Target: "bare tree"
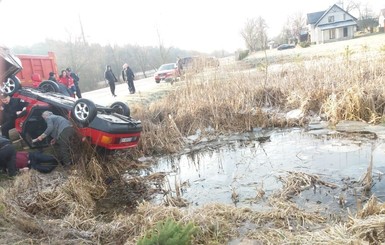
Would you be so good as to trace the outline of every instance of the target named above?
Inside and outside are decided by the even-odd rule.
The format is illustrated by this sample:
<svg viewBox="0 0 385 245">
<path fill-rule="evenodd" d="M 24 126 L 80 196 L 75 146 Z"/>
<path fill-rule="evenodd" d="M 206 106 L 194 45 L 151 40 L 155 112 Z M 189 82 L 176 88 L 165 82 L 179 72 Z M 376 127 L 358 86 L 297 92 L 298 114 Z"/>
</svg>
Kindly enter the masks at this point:
<svg viewBox="0 0 385 245">
<path fill-rule="evenodd" d="M 265 20 L 261 17 L 256 17 L 258 18 L 248 19 L 246 22 L 245 26 L 241 32 L 241 36 L 242 36 L 245 42 L 247 49 L 248 49 L 252 52 L 265 49 L 267 46 L 267 25 Z"/>
<path fill-rule="evenodd" d="M 145 73 L 148 67 L 148 48 L 147 48 L 140 46 L 135 46 L 133 50 L 134 55 L 136 59 L 137 63 L 141 70 L 145 78 L 147 77 L 146 73 Z"/>
<path fill-rule="evenodd" d="M 360 30 L 363 30 L 372 32 L 374 28 L 378 25 L 378 21 L 375 15 L 375 14 L 371 8 L 369 3 L 365 3 L 364 5 L 361 1 L 357 0 L 340 0 L 338 3 L 343 9 L 349 13 L 354 12 L 356 12 L 358 20 L 357 23 Z"/>
<path fill-rule="evenodd" d="M 159 30 L 157 29 L 158 40 L 159 46 L 159 50 L 161 61 L 162 64 L 167 62 L 166 61 L 168 60 L 168 56 L 171 48 L 166 48 L 161 37 Z"/>
<path fill-rule="evenodd" d="M 361 4 L 362 5 L 360 1 L 358 0 L 339 0 L 337 3 L 339 6 L 347 12 L 349 13 L 353 11 L 358 11 L 360 15 Z"/>
<path fill-rule="evenodd" d="M 304 15 L 300 12 L 298 12 L 289 17 L 289 29 L 293 38 L 294 38 L 297 43 L 300 39 L 301 32 L 304 28 L 306 23 Z"/>
</svg>

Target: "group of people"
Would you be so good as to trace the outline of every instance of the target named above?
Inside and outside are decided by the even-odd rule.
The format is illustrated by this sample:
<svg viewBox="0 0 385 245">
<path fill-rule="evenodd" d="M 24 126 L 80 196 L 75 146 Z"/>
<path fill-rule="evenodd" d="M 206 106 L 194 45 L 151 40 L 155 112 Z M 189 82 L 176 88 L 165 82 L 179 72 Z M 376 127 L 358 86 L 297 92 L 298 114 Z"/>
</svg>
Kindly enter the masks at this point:
<svg viewBox="0 0 385 245">
<path fill-rule="evenodd" d="M 55 150 L 55 156 L 38 152 L 16 151 L 16 150 L 10 139 L 9 131 L 14 128 L 17 117 L 21 115 L 26 110 L 28 103 L 19 98 L 13 98 L 6 94 L 0 94 L 1 103 L 0 108 L 2 115 L 1 133 L 0 140 L 0 170 L 7 172 L 9 176 L 15 176 L 19 169 L 25 168 L 34 169 L 44 173 L 50 172 L 60 163 L 65 166 L 72 165 L 71 147 L 71 141 L 76 134 L 71 122 L 62 116 L 53 114 L 51 111 L 44 111 L 41 116 L 45 121 L 47 126 L 44 132 L 33 140 L 32 138 L 32 143 L 46 140 L 47 136 L 51 139 L 50 144 L 54 146 Z M 54 72 L 49 72 L 49 80 L 62 84 L 71 92 L 71 96 L 81 98 L 81 92 L 79 88 L 79 77 L 69 68 L 62 70 L 57 80 Z M 127 83 L 130 94 L 135 94 L 134 80 L 135 76 L 128 64 L 124 64 L 121 74 L 123 79 Z M 110 87 L 111 93 L 115 98 L 115 84 L 118 80 L 112 71 L 111 66 L 107 64 L 105 72 L 105 78 Z"/>
<path fill-rule="evenodd" d="M 61 75 L 60 73 L 58 80 L 57 78 L 56 80 L 55 73 L 50 71 L 48 80 L 54 81 L 64 85 L 69 91 L 71 97 L 75 97 L 75 94 L 77 98 L 82 98 L 81 91 L 79 87 L 79 81 L 80 79 L 76 73 L 72 72 L 71 68 L 65 68 L 67 69 L 61 71 Z"/>
<path fill-rule="evenodd" d="M 122 72 L 121 73 L 123 81 L 127 83 L 130 94 L 134 94 L 136 92 L 134 84 L 134 80 L 135 76 L 133 72 L 127 63 L 126 62 L 123 66 Z M 110 88 L 111 93 L 113 97 L 116 97 L 115 90 L 115 84 L 118 80 L 114 74 L 112 70 L 110 65 L 107 65 L 105 70 L 104 77 L 108 84 Z"/>
<path fill-rule="evenodd" d="M 75 137 L 75 131 L 70 121 L 63 117 L 58 115 L 54 115 L 51 111 L 45 111 L 42 113 L 42 117 L 45 121 L 47 126 L 44 132 L 35 139 L 32 140 L 32 143 L 42 141 L 50 135 L 51 140 L 50 144 L 54 146 L 56 157 L 38 152 L 17 152 L 10 139 L 9 130 L 15 127 L 15 122 L 18 116 L 26 110 L 28 103 L 18 98 L 12 98 L 8 95 L 4 94 L 0 94 L 0 99 L 2 103 L 0 110 L 2 111 L 2 118 L 0 142 L 0 170 L 6 171 L 10 177 L 16 175 L 18 169 L 26 167 L 35 169 L 41 172 L 50 172 L 56 167 L 59 162 L 66 166 L 72 165 L 71 149 L 70 148 L 73 137 Z M 44 166 L 43 163 L 49 164 Z"/>
</svg>

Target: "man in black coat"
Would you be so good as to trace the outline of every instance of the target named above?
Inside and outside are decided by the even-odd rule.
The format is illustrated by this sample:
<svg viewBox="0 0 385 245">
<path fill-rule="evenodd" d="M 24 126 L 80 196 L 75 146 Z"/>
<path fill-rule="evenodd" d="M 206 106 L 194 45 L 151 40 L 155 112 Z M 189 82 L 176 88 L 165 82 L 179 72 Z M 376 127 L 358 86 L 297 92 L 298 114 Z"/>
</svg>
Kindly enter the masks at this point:
<svg viewBox="0 0 385 245">
<path fill-rule="evenodd" d="M 9 130 L 15 128 L 15 122 L 17 117 L 25 110 L 28 104 L 29 103 L 24 101 L 19 98 L 10 98 L 10 96 L 5 94 L 0 94 L 0 99 L 2 103 L 1 107 L 2 115 L 3 122 L 1 126 L 1 131 L 2 135 L 8 139 L 9 139 Z"/>
<path fill-rule="evenodd" d="M 80 92 L 79 82 L 80 78 L 79 77 L 76 73 L 72 72 L 71 68 L 66 68 L 66 70 L 69 74 L 72 79 L 73 79 L 75 87 L 76 92 L 76 96 L 79 98 L 82 98 L 81 91 Z"/>
<path fill-rule="evenodd" d="M 17 172 L 16 167 L 16 152 L 15 147 L 11 144 L 10 140 L 2 136 L 0 136 L 0 167 L 2 170 L 7 172 L 10 177 L 15 176 Z"/>
<path fill-rule="evenodd" d="M 133 83 L 134 79 L 135 76 L 133 72 L 128 65 L 129 64 L 124 64 L 123 67 L 122 73 L 122 77 L 125 82 L 127 82 L 129 91 L 130 91 L 130 94 L 134 94 L 136 92 L 135 90 L 134 81 Z"/>
<path fill-rule="evenodd" d="M 113 97 L 116 97 L 115 90 L 115 82 L 117 82 L 117 79 L 112 70 L 110 65 L 107 65 L 106 68 L 104 75 L 105 79 L 107 80 L 110 87 L 110 90 Z"/>
</svg>

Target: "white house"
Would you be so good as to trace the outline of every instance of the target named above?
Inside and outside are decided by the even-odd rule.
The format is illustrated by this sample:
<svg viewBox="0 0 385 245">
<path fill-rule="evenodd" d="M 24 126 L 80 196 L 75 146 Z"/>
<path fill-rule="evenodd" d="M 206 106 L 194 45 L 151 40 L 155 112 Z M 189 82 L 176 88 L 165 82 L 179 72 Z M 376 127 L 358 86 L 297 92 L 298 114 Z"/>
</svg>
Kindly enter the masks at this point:
<svg viewBox="0 0 385 245">
<path fill-rule="evenodd" d="M 311 42 L 317 44 L 350 39 L 354 37 L 354 33 L 357 27 L 356 18 L 344 10 L 340 7 L 335 4 L 325 11 L 316 12 L 307 14 L 307 24 L 310 31 L 310 38 Z"/>
<path fill-rule="evenodd" d="M 380 11 L 379 20 L 379 27 L 380 27 L 384 28 L 385 26 L 385 9 L 383 9 Z"/>
</svg>

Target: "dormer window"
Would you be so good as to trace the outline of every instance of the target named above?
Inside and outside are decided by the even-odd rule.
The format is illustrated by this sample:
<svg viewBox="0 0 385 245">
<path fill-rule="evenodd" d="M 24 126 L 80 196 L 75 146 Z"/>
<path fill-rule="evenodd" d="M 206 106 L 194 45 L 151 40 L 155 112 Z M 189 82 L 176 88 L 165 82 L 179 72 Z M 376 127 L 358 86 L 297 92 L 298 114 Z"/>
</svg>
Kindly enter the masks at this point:
<svg viewBox="0 0 385 245">
<path fill-rule="evenodd" d="M 335 22 L 334 21 L 334 16 L 329 16 L 328 18 L 328 22 L 331 23 Z"/>
</svg>

